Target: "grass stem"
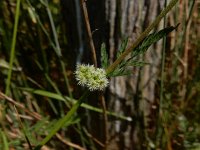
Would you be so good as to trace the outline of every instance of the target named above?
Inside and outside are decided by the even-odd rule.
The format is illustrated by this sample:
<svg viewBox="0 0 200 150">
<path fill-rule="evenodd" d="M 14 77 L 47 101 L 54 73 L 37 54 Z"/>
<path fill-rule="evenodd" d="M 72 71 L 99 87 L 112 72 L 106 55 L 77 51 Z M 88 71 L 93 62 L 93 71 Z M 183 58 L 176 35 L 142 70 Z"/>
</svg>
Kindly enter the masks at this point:
<svg viewBox="0 0 200 150">
<path fill-rule="evenodd" d="M 12 74 L 13 62 L 14 64 L 15 50 L 16 41 L 17 33 L 18 26 L 20 11 L 20 4 L 21 0 L 17 0 L 16 11 L 14 26 L 12 41 L 11 50 L 10 56 L 9 67 L 7 79 L 6 84 L 5 94 L 7 95 L 9 94 L 11 79 Z"/>
</svg>

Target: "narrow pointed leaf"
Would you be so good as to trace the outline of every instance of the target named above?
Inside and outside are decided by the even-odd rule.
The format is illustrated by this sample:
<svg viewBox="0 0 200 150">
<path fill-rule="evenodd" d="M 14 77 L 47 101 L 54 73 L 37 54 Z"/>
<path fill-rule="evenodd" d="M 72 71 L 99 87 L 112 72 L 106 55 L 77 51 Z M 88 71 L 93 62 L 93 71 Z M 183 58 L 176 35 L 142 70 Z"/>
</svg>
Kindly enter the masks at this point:
<svg viewBox="0 0 200 150">
<path fill-rule="evenodd" d="M 101 48 L 101 63 L 103 68 L 106 69 L 108 66 L 109 65 L 108 60 L 108 55 L 106 50 L 106 46 L 105 43 L 102 43 Z"/>
<path fill-rule="evenodd" d="M 175 26 L 176 27 L 171 26 L 163 29 L 156 33 L 153 33 L 146 37 L 140 45 L 133 50 L 132 54 L 132 58 L 144 53 L 145 53 L 150 46 L 158 41 L 164 37 L 178 27 L 179 24 Z"/>
<path fill-rule="evenodd" d="M 125 50 L 127 46 L 128 42 L 128 38 L 126 38 L 126 39 L 122 41 L 120 48 L 117 53 L 117 58 L 121 57 L 120 56 Z"/>
</svg>

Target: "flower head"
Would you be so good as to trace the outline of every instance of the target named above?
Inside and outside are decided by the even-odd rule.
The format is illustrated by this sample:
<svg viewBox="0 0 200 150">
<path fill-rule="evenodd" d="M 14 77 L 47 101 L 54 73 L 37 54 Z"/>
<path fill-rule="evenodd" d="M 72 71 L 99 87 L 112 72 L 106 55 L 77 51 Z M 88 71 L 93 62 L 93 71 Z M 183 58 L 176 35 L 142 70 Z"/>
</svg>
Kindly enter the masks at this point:
<svg viewBox="0 0 200 150">
<path fill-rule="evenodd" d="M 77 80 L 79 85 L 88 87 L 90 91 L 99 90 L 103 90 L 106 86 L 107 88 L 108 83 L 108 79 L 106 78 L 106 74 L 105 70 L 100 68 L 96 68 L 92 65 L 78 64 L 76 68 L 75 74 L 76 80 Z"/>
</svg>

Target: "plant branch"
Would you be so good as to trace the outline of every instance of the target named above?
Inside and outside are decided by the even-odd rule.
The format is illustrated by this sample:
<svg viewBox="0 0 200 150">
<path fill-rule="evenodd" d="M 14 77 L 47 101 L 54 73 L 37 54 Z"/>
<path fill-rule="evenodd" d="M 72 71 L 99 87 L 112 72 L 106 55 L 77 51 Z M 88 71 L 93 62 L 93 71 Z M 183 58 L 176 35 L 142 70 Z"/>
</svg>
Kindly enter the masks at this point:
<svg viewBox="0 0 200 150">
<path fill-rule="evenodd" d="M 140 44 L 140 43 L 150 32 L 161 20 L 175 5 L 178 1 L 179 0 L 171 0 L 168 6 L 164 9 L 162 11 L 157 17 L 145 30 L 134 43 L 123 52 L 118 59 L 117 59 L 106 69 L 106 73 L 108 74 L 112 72 L 123 59 L 135 48 Z"/>
</svg>

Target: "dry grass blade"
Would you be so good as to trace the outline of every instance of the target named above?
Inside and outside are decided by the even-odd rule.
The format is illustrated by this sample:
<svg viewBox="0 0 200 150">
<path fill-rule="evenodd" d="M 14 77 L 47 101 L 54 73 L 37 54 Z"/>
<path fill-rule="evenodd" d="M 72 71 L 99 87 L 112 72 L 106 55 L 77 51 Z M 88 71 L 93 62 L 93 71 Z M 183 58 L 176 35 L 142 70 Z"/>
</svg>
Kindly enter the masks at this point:
<svg viewBox="0 0 200 150">
<path fill-rule="evenodd" d="M 2 99 L 4 99 L 8 101 L 10 103 L 23 110 L 30 115 L 38 120 L 41 120 L 42 119 L 41 115 L 35 112 L 32 112 L 27 109 L 27 107 L 26 109 L 24 105 L 18 102 L 17 102 L 11 98 L 5 95 L 4 93 L 0 92 L 0 99 L 4 100 Z"/>
<path fill-rule="evenodd" d="M 61 136 L 61 135 L 57 133 L 56 136 L 60 141 L 69 146 L 76 149 L 81 150 L 86 150 L 86 149 L 80 146 L 69 141 L 68 141 Z"/>
</svg>

